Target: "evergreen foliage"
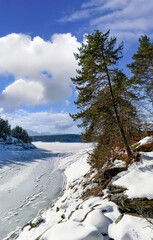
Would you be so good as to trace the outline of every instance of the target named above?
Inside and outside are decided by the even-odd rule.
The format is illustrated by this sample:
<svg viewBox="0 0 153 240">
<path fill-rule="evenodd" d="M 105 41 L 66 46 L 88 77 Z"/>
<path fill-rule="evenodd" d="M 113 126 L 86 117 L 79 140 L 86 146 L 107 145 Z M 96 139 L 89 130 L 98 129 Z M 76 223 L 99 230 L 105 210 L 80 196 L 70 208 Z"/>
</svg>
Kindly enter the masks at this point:
<svg viewBox="0 0 153 240">
<path fill-rule="evenodd" d="M 16 127 L 12 129 L 12 136 L 18 139 L 23 140 L 23 142 L 28 143 L 32 142 L 31 141 L 31 137 L 29 137 L 28 132 L 27 134 L 26 129 L 25 131 L 22 127 L 16 126 Z"/>
<path fill-rule="evenodd" d="M 0 117 L 0 138 L 4 138 L 2 139 L 6 140 L 8 135 L 9 137 L 11 134 L 11 128 L 8 122 L 8 120 L 5 120 Z"/>
<path fill-rule="evenodd" d="M 63 142 L 67 143 L 76 142 L 83 142 L 83 140 L 81 136 L 82 135 L 74 134 L 61 134 L 59 135 L 46 135 L 36 136 L 32 136 L 32 141 L 36 141 L 49 142 Z"/>
<path fill-rule="evenodd" d="M 142 94 L 142 90 L 144 91 L 145 95 L 145 97 L 149 97 L 152 103 L 153 103 L 153 42 L 150 41 L 149 37 L 148 37 L 145 35 L 140 37 L 139 40 L 139 46 L 137 50 L 137 53 L 133 55 L 132 60 L 133 58 L 133 62 L 132 63 L 127 65 L 130 69 L 133 74 L 131 80 L 136 83 L 137 90 Z"/>
<path fill-rule="evenodd" d="M 132 153 L 128 141 L 131 140 L 140 133 L 140 123 L 138 118 L 136 109 L 131 101 L 137 97 L 130 91 L 129 81 L 123 72 L 118 70 L 117 66 L 118 62 L 122 56 L 122 52 L 123 44 L 121 44 L 116 49 L 115 47 L 117 39 L 109 37 L 109 31 L 103 34 L 97 30 L 92 34 L 88 34 L 86 37 L 86 41 L 79 49 L 79 53 L 75 54 L 75 57 L 80 67 L 77 71 L 78 75 L 74 78 L 71 79 L 75 85 L 78 92 L 78 97 L 75 103 L 80 112 L 71 115 L 74 120 L 81 119 L 82 121 L 79 126 L 85 128 L 84 137 L 87 141 L 96 141 L 98 144 L 96 149 L 91 157 L 91 161 L 98 162 L 102 158 L 112 151 L 117 142 L 125 146 L 128 154 L 129 162 L 133 154 Z"/>
<path fill-rule="evenodd" d="M 8 120 L 5 120 L 0 117 L 0 138 L 4 138 L 2 139 L 7 140 L 7 137 L 10 136 L 14 137 L 21 140 L 25 143 L 31 143 L 32 139 L 31 138 L 26 131 L 27 130 L 25 130 L 21 127 L 17 126 L 13 129 L 11 131 L 11 126 L 9 125 Z"/>
</svg>

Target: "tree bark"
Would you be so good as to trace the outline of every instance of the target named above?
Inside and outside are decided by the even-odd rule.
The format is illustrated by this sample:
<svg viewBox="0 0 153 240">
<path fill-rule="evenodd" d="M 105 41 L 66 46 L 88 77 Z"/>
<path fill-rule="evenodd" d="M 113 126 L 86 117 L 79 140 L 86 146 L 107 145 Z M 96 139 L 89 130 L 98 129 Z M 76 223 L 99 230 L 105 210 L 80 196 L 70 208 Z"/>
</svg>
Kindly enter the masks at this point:
<svg viewBox="0 0 153 240">
<path fill-rule="evenodd" d="M 153 72 L 153 65 L 151 61 L 151 66 Z"/>
<path fill-rule="evenodd" d="M 108 71 L 107 66 L 105 66 L 105 70 L 107 75 L 107 79 L 110 91 L 110 93 L 112 100 L 113 105 L 116 118 L 118 126 L 120 130 L 121 135 L 126 149 L 128 157 L 128 165 L 131 161 L 133 156 L 132 152 L 128 143 L 128 141 L 125 134 L 124 130 L 122 126 L 118 112 L 115 101 L 114 96 L 112 89 L 110 78 Z"/>
</svg>

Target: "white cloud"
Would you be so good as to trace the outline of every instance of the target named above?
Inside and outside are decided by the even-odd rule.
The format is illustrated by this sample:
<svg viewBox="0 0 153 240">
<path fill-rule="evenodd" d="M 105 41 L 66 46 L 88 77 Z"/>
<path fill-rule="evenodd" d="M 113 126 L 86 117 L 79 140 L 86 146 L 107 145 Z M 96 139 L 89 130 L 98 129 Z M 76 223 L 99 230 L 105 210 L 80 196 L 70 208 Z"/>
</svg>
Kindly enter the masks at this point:
<svg viewBox="0 0 153 240">
<path fill-rule="evenodd" d="M 85 19 L 91 17 L 92 13 L 93 14 L 92 10 L 91 12 L 90 9 L 85 10 L 83 9 L 80 11 L 73 12 L 72 14 L 71 14 L 61 18 L 60 20 L 59 18 L 59 22 L 71 22 L 77 20 L 81 19 L 79 20 Z"/>
<path fill-rule="evenodd" d="M 15 107 L 21 106 L 20 105 L 22 100 L 22 104 L 30 106 L 34 106 L 41 103 L 45 103 L 44 100 L 44 89 L 42 85 L 38 82 L 30 81 L 29 82 L 22 80 L 24 79 L 20 79 L 18 80 L 17 80 L 12 84 L 5 88 L 5 89 L 0 96 L 0 101 L 3 106 L 12 105 Z"/>
<path fill-rule="evenodd" d="M 59 100 L 67 99 L 71 94 L 71 82 L 70 77 L 74 77 L 76 73 L 77 63 L 74 57 L 73 53 L 78 51 L 76 50 L 80 45 L 76 38 L 69 33 L 65 34 L 54 34 L 50 41 L 45 41 L 41 38 L 37 36 L 33 39 L 30 38 L 30 36 L 21 34 L 10 34 L 4 37 L 0 37 L 0 74 L 10 74 L 14 76 L 15 82 L 4 89 L 0 97 L 0 104 L 16 107 L 22 105 L 37 105 L 42 104 L 48 102 L 52 103 Z"/>
<path fill-rule="evenodd" d="M 46 112 L 38 112 L 30 113 L 26 111 L 21 110 L 17 110 L 12 113 L 2 113 L 1 116 L 3 119 L 7 119 L 11 125 L 13 129 L 17 124 L 25 129 L 29 129 L 35 132 L 42 133 L 54 134 L 59 133 L 78 133 L 79 131 L 72 119 L 69 115 L 70 114 L 62 112 L 58 113 L 56 112 L 51 110 Z"/>
<path fill-rule="evenodd" d="M 118 0 L 114 2 L 119 4 L 114 4 L 113 0 L 109 0 L 106 4 L 102 4 L 101 6 L 101 10 L 105 10 L 104 9 L 108 11 L 108 13 L 97 17 L 91 21 L 91 25 L 94 27 L 95 26 L 99 28 L 100 29 L 106 30 L 110 28 L 112 33 L 118 35 L 118 33 L 123 33 L 124 38 L 126 32 L 128 37 L 129 36 L 134 33 L 136 38 L 142 34 L 146 33 L 150 33 L 152 31 L 153 27 L 150 23 L 153 22 L 153 2 L 150 0 L 140 0 L 142 1 L 134 0 L 130 0 L 123 2 L 125 3 L 121 5 L 120 0 Z M 113 10 L 111 11 L 108 10 Z"/>
<path fill-rule="evenodd" d="M 69 21 L 80 20 L 82 15 L 82 18 L 87 18 L 89 22 L 88 31 L 92 31 L 96 28 L 102 31 L 106 31 L 111 28 L 111 34 L 118 36 L 123 40 L 128 39 L 128 40 L 137 39 L 140 35 L 145 34 L 149 34 L 152 38 L 153 25 L 151 24 L 153 21 L 153 0 L 106 0 L 108 1 L 102 0 L 91 0 L 87 1 L 81 5 L 80 10 L 78 10 L 72 14 L 64 17 L 64 21 Z"/>
<path fill-rule="evenodd" d="M 89 8 L 97 6 L 100 6 L 103 2 L 104 4 L 105 0 L 91 0 L 87 2 L 86 2 L 81 5 L 81 8 Z"/>
</svg>

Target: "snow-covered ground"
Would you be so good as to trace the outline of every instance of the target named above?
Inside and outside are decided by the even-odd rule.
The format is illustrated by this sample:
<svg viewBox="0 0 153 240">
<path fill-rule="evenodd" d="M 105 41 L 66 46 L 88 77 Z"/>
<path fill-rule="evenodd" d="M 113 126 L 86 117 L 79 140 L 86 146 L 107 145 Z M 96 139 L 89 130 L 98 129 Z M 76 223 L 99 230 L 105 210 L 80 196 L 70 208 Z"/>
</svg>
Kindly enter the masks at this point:
<svg viewBox="0 0 153 240">
<path fill-rule="evenodd" d="M 48 154 L 53 154 L 52 158 L 57 159 L 54 162 L 54 167 L 48 171 L 51 172 L 61 172 L 65 174 L 66 178 L 66 183 L 65 190 L 62 196 L 58 198 L 54 205 L 46 210 L 41 212 L 27 225 L 18 231 L 19 235 L 12 234 L 12 235 L 6 239 L 29 240 L 99 240 L 153 240 L 153 225 L 147 219 L 126 214 L 122 215 L 119 211 L 117 205 L 107 199 L 107 190 L 104 190 L 104 197 L 90 197 L 84 200 L 81 197 L 83 190 L 93 187 L 95 183 L 91 180 L 95 173 L 93 170 L 89 178 L 83 176 L 91 169 L 87 161 L 88 152 L 92 151 L 93 147 L 92 144 L 74 143 L 67 144 L 59 143 L 37 143 L 40 152 L 48 155 L 43 159 L 45 160 L 49 158 Z M 149 199 L 152 198 L 152 185 L 151 181 L 153 174 L 152 170 L 153 160 L 153 152 L 146 153 L 142 153 L 142 157 L 140 162 L 131 164 L 128 169 L 128 170 L 117 175 L 113 180 L 113 184 L 121 186 L 125 186 L 127 190 L 126 194 L 130 197 L 145 197 Z M 8 166 L 2 167 L 2 169 L 6 175 L 6 169 Z M 10 184 L 11 190 L 14 185 L 16 189 L 16 184 Z M 4 187 L 1 187 L 3 194 L 4 192 Z M 21 227 L 21 222 L 17 224 Z M 42 157 L 37 162 L 41 161 Z M 48 193 L 51 194 L 52 190 Z M 43 196 L 45 196 L 45 191 Z"/>
<path fill-rule="evenodd" d="M 9 233 L 13 231 L 17 228 L 23 227 L 28 222 L 36 216 L 38 212 L 49 207 L 54 202 L 52 201 L 61 194 L 63 187 L 63 171 L 67 165 L 77 160 L 80 151 L 84 151 L 84 149 L 92 149 L 91 144 L 86 144 L 72 143 L 68 144 L 64 143 L 46 143 L 38 142 L 34 144 L 39 148 L 37 149 L 24 150 L 14 145 L 9 145 L 1 144 L 0 147 L 0 222 L 1 220 L 0 229 L 0 239 L 3 239 Z M 13 237 L 7 239 L 15 239 L 15 234 Z M 74 155 L 76 159 L 72 159 Z"/>
<path fill-rule="evenodd" d="M 119 178 L 115 181 L 114 182 L 115 185 L 127 188 L 127 191 L 125 192 L 128 196 L 130 198 L 142 198 L 153 199 L 153 155 L 153 151 L 148 153 L 141 153 L 142 155 L 141 161 L 137 163 L 137 162 L 134 163 L 130 166 L 129 167 L 127 171 L 121 173 L 116 177 Z"/>
<path fill-rule="evenodd" d="M 104 190 L 104 197 L 89 197 L 88 199 L 84 200 L 80 197 L 84 188 L 91 188 L 95 184 L 90 180 L 95 173 L 93 172 L 89 179 L 82 176 L 89 171 L 90 167 L 87 162 L 87 157 L 88 155 L 86 150 L 91 151 L 93 146 L 85 145 L 85 147 L 79 151 L 79 147 L 74 155 L 70 155 L 66 157 L 59 162 L 58 168 L 66 174 L 67 181 L 64 193 L 55 203 L 54 206 L 36 217 L 31 224 L 24 227 L 16 240 L 37 240 L 35 239 L 44 240 L 111 240 L 109 239 L 118 240 L 153 240 L 153 226 L 147 219 L 126 214 L 122 216 L 116 204 L 107 200 L 107 190 Z M 151 168 L 153 164 L 153 152 L 148 153 L 144 153 L 143 152 L 141 162 L 132 164 L 127 171 L 121 173 L 116 177 L 114 179 L 114 184 L 124 186 L 126 186 L 128 195 L 134 197 L 145 197 L 149 199 L 152 198 L 152 184 L 149 180 L 148 177 L 152 179 L 153 173 Z M 38 143 L 39 147 L 50 149 L 50 143 L 48 146 L 44 143 Z M 145 187 L 146 181 L 148 180 L 146 190 Z M 34 228 L 32 228 L 32 224 L 36 224 Z"/>
</svg>

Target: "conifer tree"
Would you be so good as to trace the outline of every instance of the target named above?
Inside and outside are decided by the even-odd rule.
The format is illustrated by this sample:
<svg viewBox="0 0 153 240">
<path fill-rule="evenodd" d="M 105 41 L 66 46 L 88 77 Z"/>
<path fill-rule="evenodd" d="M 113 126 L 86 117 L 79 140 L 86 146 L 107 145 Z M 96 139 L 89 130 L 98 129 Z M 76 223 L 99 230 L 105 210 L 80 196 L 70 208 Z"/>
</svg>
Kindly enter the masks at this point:
<svg viewBox="0 0 153 240">
<path fill-rule="evenodd" d="M 16 126 L 16 127 L 12 129 L 12 136 L 18 139 L 24 140 L 22 141 L 26 143 L 31 142 L 31 139 L 26 131 L 26 129 L 25 131 L 22 127 Z"/>
<path fill-rule="evenodd" d="M 117 124 L 118 129 L 127 152 L 129 161 L 129 163 L 132 157 L 132 153 L 127 139 L 123 127 L 120 117 L 118 108 L 117 103 L 113 89 L 114 82 L 113 81 L 114 77 L 118 71 L 116 67 L 118 62 L 122 56 L 122 52 L 123 44 L 120 44 L 119 47 L 115 48 L 116 42 L 117 41 L 116 37 L 109 37 L 109 31 L 105 33 L 102 33 L 97 30 L 92 34 L 86 35 L 86 42 L 78 49 L 79 53 L 74 54 L 80 68 L 77 71 L 78 75 L 74 78 L 71 79 L 75 85 L 78 92 L 78 98 L 76 102 L 77 107 L 80 111 L 79 113 L 71 115 L 74 120 L 82 119 L 82 124 L 80 124 L 81 127 L 85 127 L 85 138 L 91 138 L 88 136 L 92 136 L 96 138 L 96 135 L 98 135 L 99 130 L 102 130 L 101 135 L 104 131 L 101 125 L 106 126 L 110 129 L 110 132 L 113 132 Z"/>
<path fill-rule="evenodd" d="M 140 89 L 142 94 L 144 90 L 145 96 L 145 97 L 149 97 L 153 104 L 153 42 L 150 41 L 149 37 L 148 37 L 145 35 L 140 37 L 139 40 L 139 46 L 137 50 L 137 53 L 133 55 L 133 61 L 132 63 L 127 65 L 129 67 L 133 74 L 131 80 L 137 84 L 137 89 L 140 93 Z"/>
<path fill-rule="evenodd" d="M 6 140 L 8 135 L 9 137 L 11 133 L 11 128 L 8 122 L 8 120 L 5 120 L 0 117 L 0 138 L 4 138 L 2 139 Z"/>
</svg>

